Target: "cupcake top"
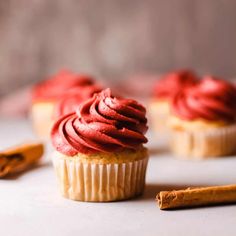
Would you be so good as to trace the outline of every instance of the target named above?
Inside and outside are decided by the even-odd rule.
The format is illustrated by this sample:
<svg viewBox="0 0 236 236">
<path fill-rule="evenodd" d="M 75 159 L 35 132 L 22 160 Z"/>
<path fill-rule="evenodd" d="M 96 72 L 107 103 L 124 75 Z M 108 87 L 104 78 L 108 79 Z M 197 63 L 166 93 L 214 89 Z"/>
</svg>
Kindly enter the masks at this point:
<svg viewBox="0 0 236 236">
<path fill-rule="evenodd" d="M 70 89 L 63 94 L 63 95 L 58 101 L 55 106 L 54 111 L 54 116 L 55 118 L 59 118 L 59 117 L 70 113 L 76 110 L 77 107 L 84 101 L 92 97 L 94 93 L 97 93 L 101 91 L 102 89 L 99 85 L 93 84 L 94 85 L 90 85 L 84 86 L 81 90 L 81 87 L 77 87 L 72 89 Z"/>
<path fill-rule="evenodd" d="M 215 121 L 234 122 L 236 117 L 236 89 L 234 85 L 229 82 L 223 80 L 217 79 L 211 76 L 205 76 L 201 82 L 194 86 L 188 88 L 182 91 L 175 96 L 172 102 L 171 110 L 174 115 L 181 119 L 191 121 L 201 119 L 208 121 Z"/>
<path fill-rule="evenodd" d="M 111 95 L 110 89 L 106 89 L 84 102 L 76 109 L 76 111 L 61 117 L 54 125 L 51 132 L 52 143 L 56 150 L 68 156 L 73 156 L 79 153 L 89 154 L 101 152 L 106 153 L 124 150 L 125 149 L 136 150 L 142 146 L 142 144 L 148 142 L 144 135 L 147 130 L 146 110 L 143 106 L 134 100 L 130 99 L 118 98 Z"/>
<path fill-rule="evenodd" d="M 32 93 L 32 100 L 36 102 L 39 101 L 55 101 L 59 98 L 69 89 L 77 87 L 83 88 L 82 87 L 94 84 L 93 80 L 90 76 L 86 75 L 81 75 L 75 74 L 67 70 L 62 70 L 47 80 L 41 82 L 34 86 Z"/>
<path fill-rule="evenodd" d="M 158 98 L 159 99 L 167 100 L 171 99 L 182 89 L 193 85 L 197 83 L 198 82 L 198 78 L 192 71 L 186 70 L 183 70 L 175 72 L 169 73 L 165 75 L 159 80 L 156 83 L 154 87 L 154 97 Z"/>
</svg>

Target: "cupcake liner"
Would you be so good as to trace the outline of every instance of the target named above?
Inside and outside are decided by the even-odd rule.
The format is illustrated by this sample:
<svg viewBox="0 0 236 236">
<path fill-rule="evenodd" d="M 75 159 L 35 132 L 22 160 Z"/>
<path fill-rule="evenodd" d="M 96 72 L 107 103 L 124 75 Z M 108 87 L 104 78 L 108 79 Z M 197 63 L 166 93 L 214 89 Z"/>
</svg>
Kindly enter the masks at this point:
<svg viewBox="0 0 236 236">
<path fill-rule="evenodd" d="M 78 158 L 75 159 L 57 156 L 53 156 L 53 162 L 59 182 L 61 192 L 64 197 L 75 200 L 93 202 L 101 202 L 123 200 L 140 195 L 144 190 L 146 170 L 148 161 L 148 157 L 136 161 L 125 163 L 121 163 L 101 164 L 89 162 L 86 163 Z"/>
<path fill-rule="evenodd" d="M 171 148 L 174 153 L 178 156 L 187 159 L 204 159 L 210 157 L 225 156 L 230 155 L 236 153 L 236 125 L 230 125 L 230 126 L 211 129 L 206 131 L 184 131 L 172 130 L 171 135 Z"/>
</svg>

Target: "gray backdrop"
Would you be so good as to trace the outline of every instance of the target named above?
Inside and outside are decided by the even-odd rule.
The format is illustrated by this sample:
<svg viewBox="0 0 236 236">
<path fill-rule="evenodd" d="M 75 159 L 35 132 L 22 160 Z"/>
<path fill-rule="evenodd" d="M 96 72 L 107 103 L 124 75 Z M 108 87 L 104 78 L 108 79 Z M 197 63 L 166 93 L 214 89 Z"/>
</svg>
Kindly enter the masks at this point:
<svg viewBox="0 0 236 236">
<path fill-rule="evenodd" d="M 11 91 L 20 86 L 42 79 L 46 75 L 54 72 L 62 67 L 70 68 L 76 71 L 89 72 L 106 79 L 123 79 L 125 74 L 143 72 L 158 73 L 177 68 L 188 67 L 194 68 L 200 73 L 213 73 L 227 78 L 232 77 L 236 74 L 236 1 L 230 0 L 98 0 L 0 0 L 0 95 Z"/>
</svg>

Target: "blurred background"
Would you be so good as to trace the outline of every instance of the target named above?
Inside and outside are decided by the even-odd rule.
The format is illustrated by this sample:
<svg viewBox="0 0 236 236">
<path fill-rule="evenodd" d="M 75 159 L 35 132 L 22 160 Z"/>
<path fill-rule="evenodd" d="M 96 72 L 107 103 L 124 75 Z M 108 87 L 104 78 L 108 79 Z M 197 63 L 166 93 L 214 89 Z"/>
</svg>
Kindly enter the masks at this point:
<svg viewBox="0 0 236 236">
<path fill-rule="evenodd" d="M 73 0 L 69 1 L 61 0 L 0 0 L 0 98 L 18 89 L 41 80 L 63 68 L 67 68 L 79 72 L 87 72 L 109 82 L 125 82 L 127 75 L 150 74 L 157 74 L 181 68 L 192 68 L 200 74 L 211 73 L 228 79 L 234 77 L 236 73 L 236 1 L 232 0 L 145 0 L 128 1 L 124 0 Z"/>
</svg>

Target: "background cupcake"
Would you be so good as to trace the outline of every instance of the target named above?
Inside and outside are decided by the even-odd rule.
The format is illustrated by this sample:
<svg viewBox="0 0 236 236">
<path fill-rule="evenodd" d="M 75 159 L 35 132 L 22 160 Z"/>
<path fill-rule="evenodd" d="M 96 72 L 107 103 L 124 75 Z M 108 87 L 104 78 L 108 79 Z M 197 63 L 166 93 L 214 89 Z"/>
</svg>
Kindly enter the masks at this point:
<svg viewBox="0 0 236 236">
<path fill-rule="evenodd" d="M 59 182 L 60 188 L 63 196 L 74 200 L 87 201 L 113 201 L 127 199 L 138 195 L 142 193 L 144 188 L 146 168 L 148 160 L 147 149 L 142 145 L 148 141 L 144 135 L 147 130 L 147 120 L 145 116 L 145 108 L 137 102 L 133 100 L 113 97 L 108 89 L 96 94 L 90 99 L 80 105 L 77 111 L 66 115 L 62 117 L 54 124 L 51 135 L 53 145 L 56 150 L 53 156 L 53 161 Z"/>
<path fill-rule="evenodd" d="M 35 85 L 32 91 L 32 106 L 31 113 L 33 125 L 35 132 L 41 137 L 48 137 L 50 133 L 50 130 L 52 123 L 55 104 L 56 104 L 58 100 L 62 99 L 63 96 L 67 94 L 70 89 L 77 88 L 79 92 L 85 94 L 84 89 L 94 85 L 94 80 L 90 76 L 84 75 L 78 75 L 66 70 L 63 70 L 58 73 L 47 80 Z"/>
<path fill-rule="evenodd" d="M 101 91 L 102 90 L 101 86 L 100 86 L 96 84 L 91 84 L 93 85 L 85 86 L 84 86 L 82 90 L 81 87 L 82 86 L 71 89 L 70 89 L 64 93 L 62 97 L 57 101 L 54 107 L 53 117 L 54 119 L 58 119 L 59 117 L 70 113 L 76 110 L 76 109 L 80 104 L 81 103 L 88 99 L 92 97 L 94 93 L 97 93 Z"/>
<path fill-rule="evenodd" d="M 153 97 L 149 106 L 149 112 L 151 120 L 151 123 L 154 129 L 158 131 L 166 131 L 167 125 L 167 119 L 169 115 L 170 109 L 170 103 L 173 97 L 180 91 L 185 88 L 193 85 L 197 83 L 198 79 L 194 72 L 187 70 L 181 70 L 183 71 L 172 72 L 163 76 L 159 81 L 158 79 L 155 85 L 154 84 Z"/>
<path fill-rule="evenodd" d="M 236 124 L 235 120 L 236 116 L 236 89 L 234 85 L 229 82 L 214 78 L 210 76 L 206 76 L 199 84 L 185 90 L 176 95 L 172 102 L 171 111 L 170 123 L 172 137 L 171 138 L 171 146 L 174 153 L 180 156 L 190 158 L 202 158 L 234 154 L 236 150 Z"/>
</svg>

